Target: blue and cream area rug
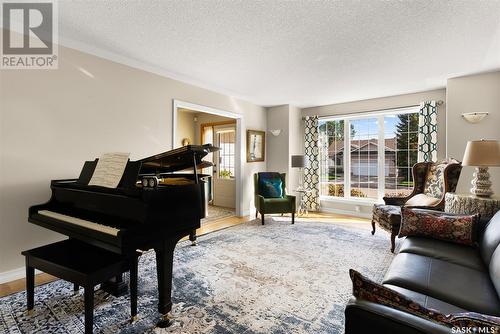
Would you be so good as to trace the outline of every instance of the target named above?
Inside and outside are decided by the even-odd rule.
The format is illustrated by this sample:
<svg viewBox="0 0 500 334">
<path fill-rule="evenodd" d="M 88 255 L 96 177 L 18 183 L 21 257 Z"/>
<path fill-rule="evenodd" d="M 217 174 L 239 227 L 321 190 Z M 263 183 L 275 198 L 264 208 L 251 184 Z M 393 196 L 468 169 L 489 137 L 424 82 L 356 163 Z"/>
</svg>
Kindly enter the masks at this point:
<svg viewBox="0 0 500 334">
<path fill-rule="evenodd" d="M 348 270 L 352 267 L 375 280 L 381 280 L 392 258 L 390 251 L 388 235 L 379 230 L 373 237 L 367 229 L 343 227 L 329 223 L 297 222 L 293 226 L 282 217 L 270 218 L 263 227 L 257 220 L 199 237 L 199 244 L 195 248 L 186 242 L 179 243 L 175 251 L 172 326 L 166 329 L 154 328 L 159 316 L 156 310 L 157 306 L 156 271 L 153 251 L 140 257 L 139 278 L 139 321 L 129 324 L 129 296 L 117 298 L 98 290 L 96 294 L 94 317 L 94 333 L 245 333 L 343 333 L 344 309 L 352 290 Z M 24 291 L 0 299 L 0 333 L 83 333 L 83 290 L 73 294 L 72 284 L 62 281 L 57 281 L 35 288 L 35 312 L 29 316 L 25 311 L 26 297 Z"/>
</svg>

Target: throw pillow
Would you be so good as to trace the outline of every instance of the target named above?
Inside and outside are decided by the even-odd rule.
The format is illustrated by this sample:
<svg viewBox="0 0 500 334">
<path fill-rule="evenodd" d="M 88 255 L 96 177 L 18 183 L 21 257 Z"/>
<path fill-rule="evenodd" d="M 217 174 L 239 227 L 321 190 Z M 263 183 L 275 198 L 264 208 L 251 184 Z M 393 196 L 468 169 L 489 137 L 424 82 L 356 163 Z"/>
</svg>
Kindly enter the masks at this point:
<svg viewBox="0 0 500 334">
<path fill-rule="evenodd" d="M 446 319 L 456 328 L 471 328 L 471 333 L 500 333 L 500 317 L 490 316 L 472 312 L 465 312 L 463 313 L 458 313 L 446 315 Z"/>
<path fill-rule="evenodd" d="M 380 284 L 377 284 L 356 271 L 350 268 L 349 272 L 353 285 L 353 295 L 357 298 L 394 308 L 437 323 L 452 328 L 470 328 L 471 332 L 475 333 L 479 332 L 479 328 L 484 331 L 487 327 L 487 333 L 500 333 L 500 317 L 490 316 L 472 312 L 451 314 L 445 315 L 435 310 L 427 308 L 405 296 Z"/>
<path fill-rule="evenodd" d="M 422 193 L 416 195 L 412 197 L 407 201 L 406 200 L 405 206 L 410 207 L 427 207 L 434 206 L 440 202 L 440 199 L 428 196 Z"/>
<path fill-rule="evenodd" d="M 273 178 L 260 178 L 259 181 L 260 194 L 265 198 L 280 198 L 283 196 L 282 191 L 282 182 L 281 178 L 275 178 L 277 177 Z"/>
<path fill-rule="evenodd" d="M 413 236 L 423 236 L 470 246 L 475 245 L 477 237 L 477 231 L 478 215 L 463 215 L 451 214 L 438 211 L 418 209 L 402 208 L 402 214 L 401 225 L 398 237 Z"/>
</svg>

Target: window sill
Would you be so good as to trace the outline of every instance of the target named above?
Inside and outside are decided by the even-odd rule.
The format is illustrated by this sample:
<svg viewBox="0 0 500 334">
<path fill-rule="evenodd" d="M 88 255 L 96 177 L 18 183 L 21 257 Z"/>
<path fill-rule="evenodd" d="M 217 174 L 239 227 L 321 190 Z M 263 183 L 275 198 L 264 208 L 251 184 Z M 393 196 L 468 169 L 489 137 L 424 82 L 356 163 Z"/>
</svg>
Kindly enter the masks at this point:
<svg viewBox="0 0 500 334">
<path fill-rule="evenodd" d="M 371 206 L 374 204 L 379 202 L 380 201 L 376 199 L 364 198 L 352 198 L 354 197 L 347 198 L 328 196 L 320 196 L 320 201 L 329 202 L 334 202 L 360 205 Z"/>
</svg>

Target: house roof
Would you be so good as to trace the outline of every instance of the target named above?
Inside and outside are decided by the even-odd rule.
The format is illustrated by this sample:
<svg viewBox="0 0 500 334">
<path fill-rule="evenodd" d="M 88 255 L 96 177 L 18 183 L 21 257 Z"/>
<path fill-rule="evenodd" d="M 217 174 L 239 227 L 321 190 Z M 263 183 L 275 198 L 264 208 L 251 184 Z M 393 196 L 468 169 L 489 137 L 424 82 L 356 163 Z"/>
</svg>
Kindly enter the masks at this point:
<svg viewBox="0 0 500 334">
<path fill-rule="evenodd" d="M 373 138 L 372 139 L 356 140 L 351 141 L 351 152 L 360 151 L 368 151 L 369 144 L 378 148 L 378 140 Z M 328 149 L 329 154 L 335 154 L 335 151 L 342 152 L 344 148 L 344 141 L 337 141 L 332 143 Z M 391 138 L 385 138 L 385 151 L 395 151 L 397 142 L 395 137 Z M 335 149 L 337 146 L 337 150 Z"/>
</svg>

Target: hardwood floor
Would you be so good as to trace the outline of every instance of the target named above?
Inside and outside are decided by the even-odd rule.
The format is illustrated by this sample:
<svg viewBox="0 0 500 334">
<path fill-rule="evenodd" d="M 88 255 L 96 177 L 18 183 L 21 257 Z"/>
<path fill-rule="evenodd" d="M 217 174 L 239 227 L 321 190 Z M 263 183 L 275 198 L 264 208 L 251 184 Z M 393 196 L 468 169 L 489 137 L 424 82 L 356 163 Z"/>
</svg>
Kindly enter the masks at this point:
<svg viewBox="0 0 500 334">
<path fill-rule="evenodd" d="M 371 229 L 370 219 L 368 219 L 336 214 L 324 213 L 309 213 L 309 215 L 296 217 L 296 224 L 300 222 L 318 221 L 337 224 L 346 226 L 357 227 L 367 229 Z M 198 236 L 239 224 L 255 219 L 254 216 L 238 217 L 234 216 L 232 217 L 228 217 L 205 225 L 196 231 Z M 25 290 L 25 279 L 23 278 L 8 283 L 0 284 L 0 297 Z M 35 276 L 35 283 L 37 286 L 59 279 L 44 273 L 42 273 Z M 279 215 L 274 216 L 279 220 Z M 187 240 L 187 237 L 182 239 L 183 240 Z M 273 217 L 273 215 L 269 215 L 269 217 Z"/>
</svg>

